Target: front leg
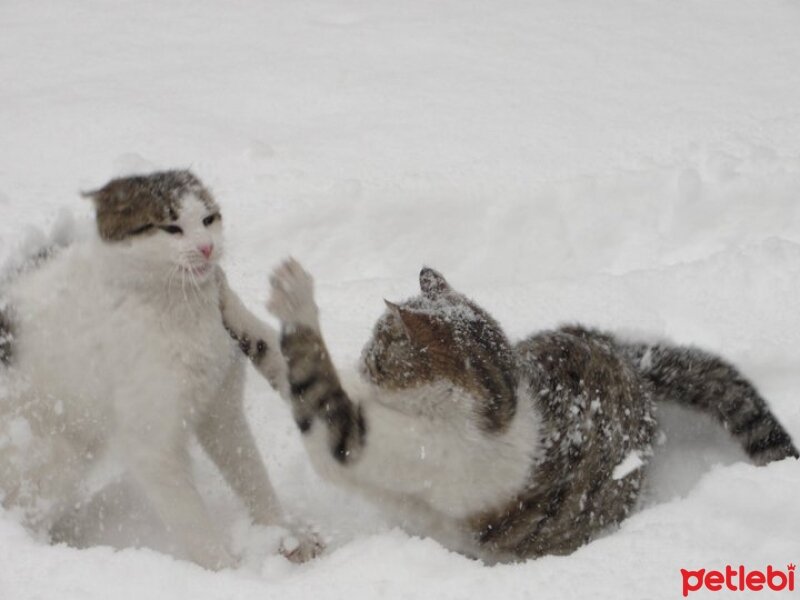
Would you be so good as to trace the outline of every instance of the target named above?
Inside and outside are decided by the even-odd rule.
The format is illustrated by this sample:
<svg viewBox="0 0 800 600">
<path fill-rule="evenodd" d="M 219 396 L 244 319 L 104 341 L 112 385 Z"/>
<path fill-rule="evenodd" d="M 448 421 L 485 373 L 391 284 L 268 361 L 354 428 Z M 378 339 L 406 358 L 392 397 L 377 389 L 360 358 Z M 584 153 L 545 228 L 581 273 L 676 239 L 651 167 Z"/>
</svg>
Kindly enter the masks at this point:
<svg viewBox="0 0 800 600">
<path fill-rule="evenodd" d="M 537 443 L 536 427 L 530 411 L 520 410 L 511 427 L 502 433 L 486 433 L 476 417 L 477 398 L 445 381 L 393 393 L 365 382 L 349 396 L 341 384 L 320 332 L 317 308 L 313 296 L 313 280 L 296 261 L 290 260 L 281 265 L 271 278 L 272 292 L 267 308 L 283 322 L 281 348 L 286 358 L 292 403 L 312 463 L 323 476 L 350 485 L 372 497 L 383 506 L 388 498 L 397 503 L 425 506 L 443 515 L 460 518 L 495 505 L 516 493 L 528 481 L 531 447 Z M 409 410 L 409 405 L 425 408 Z"/>
<path fill-rule="evenodd" d="M 293 562 L 304 562 L 320 554 L 324 548 L 324 543 L 317 534 L 308 527 L 288 525 L 270 481 L 245 417 L 242 404 L 244 376 L 236 367 L 228 376 L 222 388 L 223 392 L 198 425 L 197 434 L 199 440 L 228 483 L 246 505 L 255 522 L 262 525 L 279 525 L 288 529 L 292 535 L 286 537 L 281 545 L 281 553 Z M 286 363 L 280 350 L 278 333 L 248 310 L 238 296 L 230 287 L 222 269 L 218 268 L 216 272 L 223 323 L 226 329 L 257 370 L 284 399 L 289 398 Z"/>
<path fill-rule="evenodd" d="M 279 333 L 248 310 L 239 297 L 229 286 L 223 270 L 217 267 L 216 274 L 223 323 L 226 329 L 258 371 L 282 397 L 288 398 L 288 387 L 285 361 L 279 349 Z"/>
<path fill-rule="evenodd" d="M 327 429 L 328 445 L 333 457 L 342 464 L 355 460 L 360 454 L 365 441 L 366 427 L 364 417 L 359 406 L 352 402 L 342 387 L 320 332 L 318 310 L 313 297 L 313 280 L 295 260 L 291 259 L 281 265 L 271 277 L 272 295 L 267 308 L 282 321 L 281 349 L 286 359 L 289 388 L 295 419 L 302 433 L 310 432 L 315 419 L 320 419 Z"/>
<path fill-rule="evenodd" d="M 313 296 L 313 280 L 296 261 L 290 259 L 282 264 L 271 277 L 272 292 L 267 308 L 282 321 L 281 348 L 287 361 L 289 386 L 295 417 L 311 460 L 318 472 L 325 477 L 357 488 L 374 497 L 405 498 L 409 495 L 425 495 L 430 489 L 429 482 L 439 479 L 439 470 L 450 468 L 446 457 L 453 455 L 447 425 L 397 410 L 378 401 L 375 389 L 369 386 L 357 389 L 352 397 L 343 388 L 320 331 L 318 312 Z"/>
<path fill-rule="evenodd" d="M 261 525 L 284 525 L 283 511 L 271 484 L 265 467 L 245 417 L 243 404 L 244 364 L 238 360 L 226 377 L 220 392 L 209 405 L 196 426 L 196 435 L 203 448 L 215 464 L 228 484 L 247 507 L 254 521 Z"/>
</svg>

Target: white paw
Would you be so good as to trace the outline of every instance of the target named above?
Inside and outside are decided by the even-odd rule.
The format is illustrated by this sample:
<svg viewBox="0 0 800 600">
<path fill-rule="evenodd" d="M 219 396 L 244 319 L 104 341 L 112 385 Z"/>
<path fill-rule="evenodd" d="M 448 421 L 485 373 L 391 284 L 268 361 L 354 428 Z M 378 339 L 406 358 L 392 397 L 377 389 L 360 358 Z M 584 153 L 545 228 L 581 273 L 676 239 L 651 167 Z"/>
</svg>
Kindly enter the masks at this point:
<svg viewBox="0 0 800 600">
<path fill-rule="evenodd" d="M 315 329 L 319 329 L 318 310 L 313 295 L 313 279 L 296 260 L 289 258 L 279 265 L 270 276 L 271 294 L 266 308 L 286 325 L 304 325 Z"/>
<path fill-rule="evenodd" d="M 242 557 L 241 563 L 245 568 L 261 570 L 267 562 L 280 570 L 285 563 L 280 556 L 294 563 L 305 562 L 321 554 L 325 547 L 321 537 L 306 524 L 255 525 L 247 518 L 242 518 L 233 527 L 232 546 L 236 554 Z"/>
<path fill-rule="evenodd" d="M 324 551 L 325 545 L 322 539 L 316 532 L 309 530 L 304 530 L 300 531 L 296 531 L 292 534 L 283 538 L 281 542 L 279 552 L 290 561 L 296 563 L 302 563 L 312 559 L 318 556 Z"/>
</svg>

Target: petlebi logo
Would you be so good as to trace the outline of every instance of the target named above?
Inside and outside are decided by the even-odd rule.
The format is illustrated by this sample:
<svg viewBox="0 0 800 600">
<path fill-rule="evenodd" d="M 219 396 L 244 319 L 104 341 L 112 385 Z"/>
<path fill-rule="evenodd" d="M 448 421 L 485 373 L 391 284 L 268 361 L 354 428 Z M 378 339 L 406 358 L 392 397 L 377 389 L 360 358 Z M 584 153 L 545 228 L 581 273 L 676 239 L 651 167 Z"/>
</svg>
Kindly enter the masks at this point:
<svg viewBox="0 0 800 600">
<path fill-rule="evenodd" d="M 704 588 L 710 591 L 771 591 L 778 592 L 795 590 L 795 564 L 789 563 L 785 570 L 768 565 L 765 570 L 750 570 L 741 565 L 736 568 L 726 564 L 725 570 L 709 570 L 703 569 L 693 570 L 681 569 L 683 597 L 687 597 L 689 593 L 698 591 Z"/>
</svg>

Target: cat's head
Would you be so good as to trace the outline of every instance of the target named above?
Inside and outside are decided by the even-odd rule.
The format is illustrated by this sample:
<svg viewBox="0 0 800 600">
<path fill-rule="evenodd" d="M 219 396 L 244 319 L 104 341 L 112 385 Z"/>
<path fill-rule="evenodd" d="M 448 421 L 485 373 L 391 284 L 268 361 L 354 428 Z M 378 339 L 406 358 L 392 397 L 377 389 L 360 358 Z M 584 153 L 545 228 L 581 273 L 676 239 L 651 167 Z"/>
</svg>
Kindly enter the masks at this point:
<svg viewBox="0 0 800 600">
<path fill-rule="evenodd" d="M 421 295 L 399 304 L 387 303 L 387 309 L 375 325 L 373 336 L 362 353 L 362 369 L 367 378 L 377 385 L 387 389 L 405 389 L 443 380 L 484 396 L 492 397 L 507 394 L 510 388 L 515 388 L 516 370 L 514 355 L 504 332 L 489 314 L 463 295 L 452 289 L 441 274 L 429 268 L 423 268 L 419 277 Z"/>
<path fill-rule="evenodd" d="M 223 242 L 220 210 L 213 197 L 196 176 L 184 169 L 114 179 L 101 188 L 84 194 L 95 203 L 97 228 L 101 239 L 122 249 L 135 260 L 140 260 L 142 267 L 165 273 L 178 273 L 195 281 L 201 281 L 207 278 L 221 255 Z"/>
</svg>

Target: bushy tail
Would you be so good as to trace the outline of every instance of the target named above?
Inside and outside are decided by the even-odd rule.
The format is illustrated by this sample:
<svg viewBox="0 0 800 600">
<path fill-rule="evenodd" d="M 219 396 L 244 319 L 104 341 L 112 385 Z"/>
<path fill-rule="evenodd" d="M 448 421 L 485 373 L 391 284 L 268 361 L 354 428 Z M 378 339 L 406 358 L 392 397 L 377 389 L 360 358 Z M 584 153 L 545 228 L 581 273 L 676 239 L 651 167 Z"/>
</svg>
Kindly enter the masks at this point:
<svg viewBox="0 0 800 600">
<path fill-rule="evenodd" d="M 669 400 L 698 409 L 715 417 L 736 439 L 756 464 L 764 464 L 789 457 L 798 458 L 799 454 L 790 436 L 770 410 L 766 402 L 751 383 L 734 367 L 715 355 L 694 348 L 641 344 L 621 344 L 621 348 L 640 372 L 652 385 L 655 398 L 659 400 Z"/>
<path fill-rule="evenodd" d="M 29 228 L 23 237 L 20 244 L 0 269 L 0 302 L 2 302 L 2 294 L 3 288 L 9 285 L 19 276 L 38 267 L 60 251 L 73 243 L 77 234 L 76 225 L 71 213 L 67 211 L 60 211 L 49 233 L 44 232 L 37 228 Z"/>
<path fill-rule="evenodd" d="M 5 291 L 19 277 L 25 273 L 37 268 L 74 241 L 78 232 L 71 212 L 64 210 L 58 214 L 50 232 L 46 234 L 32 227 L 23 238 L 21 244 L 12 254 L 0 269 L 0 366 L 10 365 L 13 355 L 14 329 L 10 306 L 6 304 Z"/>
</svg>

